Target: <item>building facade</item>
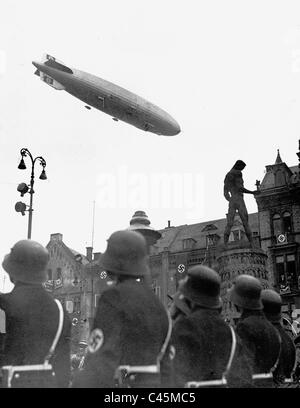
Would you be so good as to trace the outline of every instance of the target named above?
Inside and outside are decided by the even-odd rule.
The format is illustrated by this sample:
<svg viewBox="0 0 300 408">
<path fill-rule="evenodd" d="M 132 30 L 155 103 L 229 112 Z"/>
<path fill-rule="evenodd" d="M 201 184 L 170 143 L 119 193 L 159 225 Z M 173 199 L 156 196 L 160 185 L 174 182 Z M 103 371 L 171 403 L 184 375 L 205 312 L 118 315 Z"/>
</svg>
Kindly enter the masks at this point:
<svg viewBox="0 0 300 408">
<path fill-rule="evenodd" d="M 248 266 L 254 270 L 260 271 L 257 277 L 261 279 L 264 286 L 273 288 L 281 294 L 284 303 L 283 310 L 288 316 L 299 319 L 300 313 L 300 180 L 299 165 L 290 167 L 283 162 L 278 151 L 275 163 L 266 167 L 266 172 L 262 182 L 256 182 L 259 194 L 255 196 L 259 212 L 249 214 L 249 222 L 256 250 L 262 254 L 258 257 L 266 259 L 262 268 L 261 261 Z M 129 229 L 137 230 L 145 236 L 148 246 L 151 275 L 149 283 L 157 295 L 167 307 L 178 287 L 179 281 L 185 277 L 190 267 L 201 264 L 208 265 L 222 274 L 222 285 L 226 288 L 226 268 L 220 264 L 220 253 L 224 247 L 224 232 L 227 222 L 225 218 L 188 225 L 174 226 L 169 222 L 167 227 L 157 231 L 152 228 L 145 212 L 137 211 L 130 222 Z M 74 347 L 81 340 L 86 340 L 91 329 L 97 303 L 103 291 L 109 287 L 112 283 L 107 274 L 99 265 L 100 253 L 93 253 L 93 248 L 88 247 L 85 255 L 80 254 L 64 245 L 62 234 L 52 234 L 47 247 L 50 253 L 50 260 L 48 270 L 48 280 L 45 285 L 46 289 L 62 301 L 71 317 L 73 326 L 72 338 Z M 227 249 L 241 249 L 247 247 L 248 242 L 240 217 L 236 215 L 229 239 Z M 232 275 L 241 273 L 235 271 L 232 265 Z M 248 259 L 256 259 L 255 254 Z M 300 151 L 297 155 L 300 162 Z"/>
<path fill-rule="evenodd" d="M 257 181 L 257 187 L 259 194 L 255 196 L 258 207 L 258 212 L 249 214 L 249 223 L 253 236 L 255 247 L 260 248 L 266 255 L 266 269 L 267 273 L 263 273 L 263 285 L 273 288 L 281 294 L 284 303 L 283 310 L 289 317 L 299 318 L 300 312 L 300 180 L 299 165 L 289 166 L 283 162 L 278 151 L 274 165 L 266 165 L 266 172 L 262 182 Z M 226 224 L 226 218 L 195 224 L 175 227 L 169 226 L 160 231 L 162 237 L 151 249 L 150 263 L 153 275 L 157 276 L 153 283 L 153 288 L 167 306 L 169 301 L 169 296 L 174 294 L 178 286 L 179 280 L 183 278 L 191 266 L 199 264 L 206 264 L 218 271 L 220 267 L 217 260 L 224 243 L 223 237 Z M 243 226 L 237 214 L 230 236 L 228 248 L 243 248 L 247 243 Z M 300 151 L 297 155 L 300 161 Z"/>
<path fill-rule="evenodd" d="M 46 290 L 52 294 L 55 298 L 59 299 L 64 306 L 72 321 L 72 349 L 75 353 L 79 341 L 86 341 L 90 331 L 94 316 L 96 303 L 99 295 L 106 286 L 107 280 L 101 278 L 100 274 L 94 271 L 93 265 L 99 257 L 100 253 L 94 253 L 91 247 L 86 247 L 86 255 L 81 254 L 67 246 L 63 241 L 63 235 L 59 233 L 50 235 L 50 240 L 47 246 L 50 256 L 50 260 L 48 266 L 48 279 L 44 285 Z"/>
<path fill-rule="evenodd" d="M 291 314 L 294 309 L 300 309 L 300 276 L 299 272 L 300 264 L 300 182 L 299 165 L 290 167 L 283 162 L 278 151 L 276 160 L 274 164 L 266 166 L 266 172 L 264 178 L 259 186 L 260 194 L 256 196 L 259 217 L 261 246 L 268 256 L 268 268 L 271 272 L 272 285 L 281 295 L 286 305 L 286 311 Z"/>
</svg>

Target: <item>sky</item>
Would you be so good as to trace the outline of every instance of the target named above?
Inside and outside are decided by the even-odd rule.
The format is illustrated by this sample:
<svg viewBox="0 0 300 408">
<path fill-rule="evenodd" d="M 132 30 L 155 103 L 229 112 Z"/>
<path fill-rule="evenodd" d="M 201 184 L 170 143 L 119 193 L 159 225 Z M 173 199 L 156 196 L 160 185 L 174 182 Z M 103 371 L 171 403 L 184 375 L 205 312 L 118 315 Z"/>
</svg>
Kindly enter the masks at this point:
<svg viewBox="0 0 300 408">
<path fill-rule="evenodd" d="M 95 252 L 103 252 L 111 232 L 128 227 L 130 219 L 136 210 L 145 210 L 153 228 L 162 229 L 170 222 L 174 226 L 225 218 L 227 203 L 222 194 L 224 176 L 238 159 L 245 161 L 244 179 L 245 187 L 251 190 L 255 189 L 255 181 L 263 179 L 266 165 L 275 163 L 278 148 L 282 158 L 289 166 L 297 165 L 298 141 L 300 137 L 300 3 L 296 1 L 242 1 L 160 0 L 70 1 L 2 0 L 0 18 L 0 221 L 2 229 L 0 244 L 0 262 L 16 241 L 27 238 L 28 212 L 24 217 L 13 209 L 17 201 L 29 202 L 29 196 L 20 197 L 16 189 L 20 182 L 29 183 L 31 166 L 29 158 L 25 158 L 26 170 L 18 170 L 21 148 L 28 148 L 34 157 L 41 156 L 46 160 L 47 180 L 39 180 L 41 166 L 36 162 L 33 207 L 32 238 L 46 246 L 52 233 L 62 233 L 65 244 L 84 254 L 86 246 L 93 246 Z M 94 109 L 86 110 L 83 102 L 62 91 L 54 90 L 34 75 L 33 60 L 40 60 L 45 53 L 52 55 L 67 65 L 93 74 L 117 84 L 143 97 L 170 113 L 180 125 L 182 132 L 174 137 L 159 136 L 138 129 Z M 8 278 L 0 266 L 0 292 L 12 290 Z M 245 201 L 249 212 L 257 212 L 257 206 L 253 195 L 245 195 Z"/>
</svg>

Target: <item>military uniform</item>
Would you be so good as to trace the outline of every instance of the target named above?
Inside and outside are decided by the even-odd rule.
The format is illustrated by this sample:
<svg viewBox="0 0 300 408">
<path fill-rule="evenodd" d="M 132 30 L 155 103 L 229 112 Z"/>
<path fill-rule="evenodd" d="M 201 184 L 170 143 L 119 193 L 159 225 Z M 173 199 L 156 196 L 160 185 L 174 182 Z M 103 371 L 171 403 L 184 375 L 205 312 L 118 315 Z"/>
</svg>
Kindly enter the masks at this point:
<svg viewBox="0 0 300 408">
<path fill-rule="evenodd" d="M 275 364 L 280 352 L 280 342 L 278 334 L 276 330 L 270 322 L 265 317 L 261 310 L 247 310 L 243 312 L 235 330 L 249 351 L 253 373 L 255 374 L 268 373 Z"/>
<path fill-rule="evenodd" d="M 243 274 L 238 276 L 235 281 L 233 286 L 229 291 L 229 299 L 237 308 L 241 312 L 241 316 L 236 327 L 236 331 L 247 349 L 249 361 L 253 372 L 254 387 L 270 387 L 274 386 L 271 373 L 277 366 L 280 350 L 280 338 L 278 332 L 266 318 L 263 312 L 262 293 L 262 286 L 259 280 L 250 275 Z"/>
<path fill-rule="evenodd" d="M 293 342 L 280 323 L 273 323 L 274 327 L 276 328 L 280 335 L 281 339 L 281 350 L 279 362 L 277 367 L 274 373 L 274 379 L 277 384 L 282 383 L 285 378 L 291 378 L 292 372 L 294 368 L 296 356 L 296 351 L 295 346 Z"/>
<path fill-rule="evenodd" d="M 73 387 L 113 387 L 115 370 L 121 365 L 154 365 L 167 335 L 168 327 L 168 318 L 164 307 L 152 290 L 142 283 L 131 280 L 118 284 L 104 292 L 99 301 L 91 335 L 88 342 L 88 350 L 83 371 L 76 376 Z M 135 386 L 152 386 L 151 377 L 144 382 L 136 383 Z"/>
<path fill-rule="evenodd" d="M 175 385 L 181 387 L 190 382 L 196 382 L 216 380 L 221 380 L 226 371 L 230 359 L 233 341 L 232 335 L 229 325 L 225 323 L 220 314 L 222 306 L 220 295 L 220 276 L 212 269 L 202 265 L 191 267 L 179 290 L 190 305 L 190 314 L 177 320 L 174 325 L 171 343 L 175 350 L 175 356 L 173 362 L 174 367 Z M 237 345 L 231 367 L 226 375 L 229 386 L 244 387 L 251 385 L 251 372 L 243 352 L 241 343 L 237 338 Z"/>
<path fill-rule="evenodd" d="M 142 280 L 150 274 L 148 260 L 147 245 L 144 237 L 138 232 L 128 230 L 114 232 L 108 240 L 107 248 L 100 260 L 101 265 L 115 281 L 115 285 L 103 293 L 99 300 L 92 331 L 89 338 L 86 358 L 83 370 L 75 378 L 73 387 L 111 387 L 115 386 L 114 377 L 117 368 L 124 365 L 137 366 L 153 366 L 158 367 L 157 360 L 166 339 L 170 326 L 167 312 L 155 293 Z M 138 374 L 132 386 L 141 387 L 160 386 L 160 374 Z M 162 366 L 163 378 L 167 372 Z"/>
<path fill-rule="evenodd" d="M 5 312 L 6 320 L 6 332 L 2 365 L 28 365 L 44 363 L 57 332 L 59 320 L 59 309 L 54 299 L 45 290 L 41 284 L 47 280 L 46 270 L 49 259 L 48 250 L 36 241 L 28 239 L 19 241 L 11 248 L 11 252 L 4 257 L 2 266 L 9 275 L 15 286 L 11 293 L 0 295 L 0 308 Z M 71 325 L 69 317 L 64 313 L 63 329 L 53 357 L 50 361 L 53 365 L 56 376 L 58 387 L 68 387 L 70 380 L 70 347 Z"/>
<path fill-rule="evenodd" d="M 281 345 L 280 357 L 278 365 L 274 373 L 274 381 L 277 386 L 279 386 L 283 383 L 285 378 L 291 378 L 295 363 L 296 356 L 296 352 L 295 345 L 293 341 L 287 333 L 281 323 L 282 316 L 281 312 L 282 304 L 282 300 L 280 295 L 275 291 L 270 289 L 262 290 L 262 301 L 264 308 L 263 310 L 266 317 L 272 324 L 277 331 L 280 337 Z"/>
<path fill-rule="evenodd" d="M 232 342 L 232 336 L 229 328 L 220 315 L 219 310 L 212 310 L 196 307 L 188 317 L 183 317 L 176 322 L 173 330 L 172 343 L 175 348 L 174 369 L 176 386 L 181 387 L 189 381 L 204 381 L 220 379 L 225 371 L 229 359 Z M 229 387 L 251 387 L 251 371 L 244 352 L 240 339 L 237 338 L 237 346 L 231 369 L 227 378 Z"/>
<path fill-rule="evenodd" d="M 58 328 L 59 312 L 57 305 L 51 295 L 47 293 L 41 285 L 19 282 L 17 282 L 11 293 L 0 295 L 0 308 L 5 312 L 6 324 L 6 331 L 4 347 L 4 356 L 1 365 L 13 365 L 42 364 L 52 344 Z M 70 347 L 71 323 L 67 313 L 64 313 L 64 321 L 62 333 L 59 341 L 57 345 L 52 363 L 56 374 L 57 382 L 59 387 L 68 387 L 70 378 Z"/>
</svg>

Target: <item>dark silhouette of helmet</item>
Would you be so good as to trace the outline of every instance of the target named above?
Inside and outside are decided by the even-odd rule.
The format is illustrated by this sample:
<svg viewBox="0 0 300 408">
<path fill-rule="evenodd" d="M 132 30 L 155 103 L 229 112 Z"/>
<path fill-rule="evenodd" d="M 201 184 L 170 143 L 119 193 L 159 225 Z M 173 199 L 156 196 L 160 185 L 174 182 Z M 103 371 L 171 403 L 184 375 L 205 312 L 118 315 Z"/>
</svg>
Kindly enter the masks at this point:
<svg viewBox="0 0 300 408">
<path fill-rule="evenodd" d="M 245 309 L 254 310 L 259 310 L 263 309 L 261 298 L 261 294 L 262 288 L 260 281 L 254 277 L 250 275 L 241 275 L 237 277 L 237 278 L 233 287 L 229 291 L 229 297 L 231 302 L 240 307 Z"/>
<path fill-rule="evenodd" d="M 108 242 L 106 250 L 100 259 L 100 265 L 108 272 L 118 275 L 122 275 L 140 277 L 150 275 L 150 271 L 148 263 L 147 246 L 145 238 L 140 233 L 129 230 L 121 230 L 113 233 L 107 241 Z"/>
<path fill-rule="evenodd" d="M 269 289 L 266 289 L 261 292 L 261 298 L 263 305 L 263 309 L 264 313 L 268 320 L 272 322 L 279 322 L 281 318 L 281 313 L 282 301 L 281 297 L 278 293 L 273 290 Z"/>
<path fill-rule="evenodd" d="M 200 306 L 211 309 L 218 309 L 222 307 L 222 304 L 220 296 L 220 287 L 221 281 L 220 277 L 217 272 L 210 268 L 202 265 L 198 265 L 191 268 L 188 272 L 186 280 L 183 283 L 181 289 L 182 294 L 189 300 L 195 303 Z"/>
<path fill-rule="evenodd" d="M 14 245 L 9 254 L 5 256 L 2 265 L 4 269 L 10 276 L 14 280 L 29 283 L 36 283 L 36 284 L 45 282 L 47 278 L 46 269 L 49 259 L 49 254 L 47 249 L 37 242 L 29 239 L 27 240 L 20 240 Z"/>
<path fill-rule="evenodd" d="M 233 167 L 236 169 L 241 170 L 242 170 L 246 167 L 246 163 L 241 160 L 237 160 Z"/>
</svg>

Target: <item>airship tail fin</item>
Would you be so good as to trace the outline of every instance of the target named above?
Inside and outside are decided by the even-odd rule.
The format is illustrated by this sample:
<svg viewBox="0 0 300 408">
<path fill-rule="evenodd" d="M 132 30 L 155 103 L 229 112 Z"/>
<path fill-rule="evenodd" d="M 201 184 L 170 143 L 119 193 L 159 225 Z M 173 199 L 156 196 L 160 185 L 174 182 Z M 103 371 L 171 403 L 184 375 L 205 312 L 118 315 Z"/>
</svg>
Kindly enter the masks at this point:
<svg viewBox="0 0 300 408">
<path fill-rule="evenodd" d="M 73 74 L 73 71 L 68 67 L 61 61 L 58 60 L 54 57 L 48 54 L 44 54 L 42 59 L 42 63 L 43 63 L 47 66 L 51 67 L 70 74 Z"/>
</svg>

